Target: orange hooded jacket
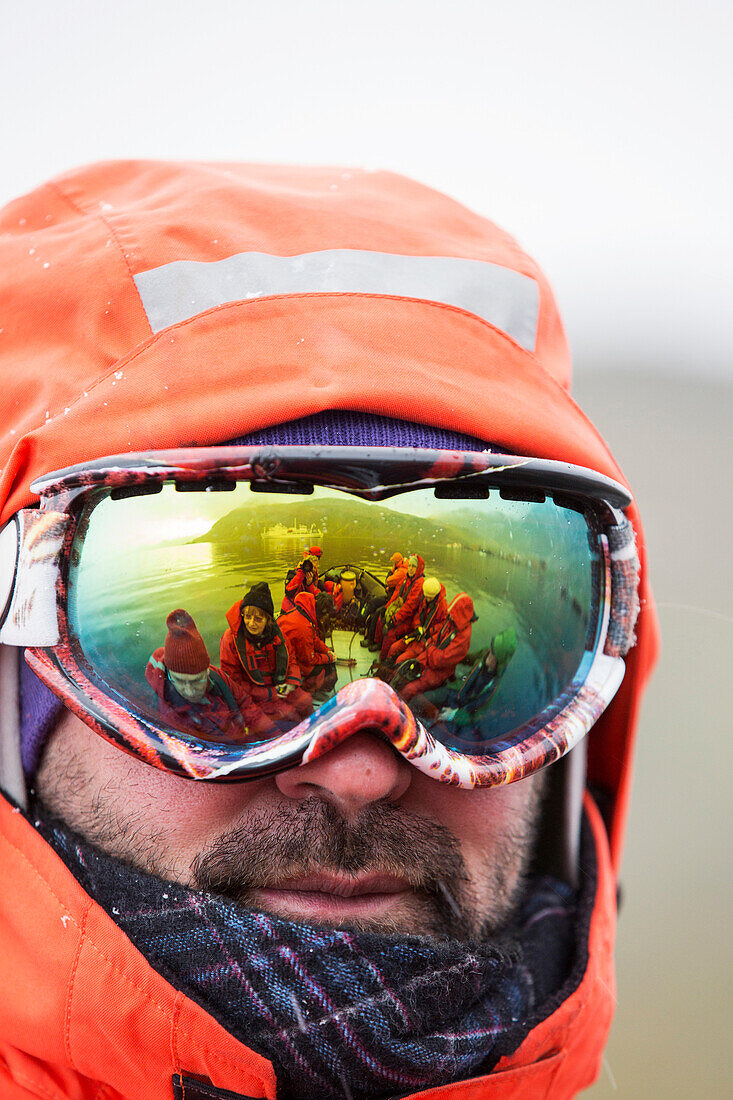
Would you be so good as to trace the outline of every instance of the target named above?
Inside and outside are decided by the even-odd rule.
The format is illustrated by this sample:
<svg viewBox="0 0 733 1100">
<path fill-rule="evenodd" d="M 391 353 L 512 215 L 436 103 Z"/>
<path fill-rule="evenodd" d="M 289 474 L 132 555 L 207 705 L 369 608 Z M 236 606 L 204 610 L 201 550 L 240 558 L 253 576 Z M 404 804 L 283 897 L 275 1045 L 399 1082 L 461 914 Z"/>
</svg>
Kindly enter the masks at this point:
<svg viewBox="0 0 733 1100">
<path fill-rule="evenodd" d="M 259 428 L 330 409 L 347 408 L 462 431 L 516 453 L 564 460 L 625 480 L 603 441 L 569 396 L 570 360 L 563 330 L 546 278 L 508 235 L 450 199 L 401 177 L 371 172 L 193 163 L 123 162 L 99 164 L 70 173 L 13 202 L 0 213 L 0 524 L 35 499 L 29 487 L 34 477 L 68 465 L 124 451 L 216 444 Z M 231 1037 L 211 1016 L 157 974 L 8 799 L 0 798 L 0 989 L 0 1097 L 54 1100 L 172 1100 L 174 1077 L 204 1080 L 237 1096 L 276 1098 L 272 1064 Z M 633 740 L 642 691 L 656 656 L 657 625 L 646 580 L 643 538 L 636 509 L 631 509 L 642 560 L 642 609 L 621 690 L 589 736 L 589 778 L 610 795 L 605 824 L 590 799 L 585 802 L 596 846 L 598 880 L 586 971 L 578 988 L 489 1076 L 414 1094 L 452 1100 L 570 1097 L 595 1079 L 613 1011 L 615 896 L 630 784 Z M 411 276 L 405 280 L 277 288 L 270 293 L 200 294 L 196 277 L 221 270 L 213 266 L 246 253 L 288 258 L 333 250 L 340 260 L 398 257 Z M 414 276 L 416 258 L 475 261 L 504 287 L 517 285 L 534 311 L 524 328 Z M 194 1085 L 183 1085 L 179 1095 L 195 1096 Z"/>
<path fill-rule="evenodd" d="M 311 592 L 300 592 L 295 598 L 293 610 L 280 615 L 277 621 L 293 659 L 297 664 L 301 677 L 305 680 L 312 672 L 315 666 L 334 662 L 334 654 L 326 646 L 319 636 L 316 609 L 315 598 Z"/>
</svg>

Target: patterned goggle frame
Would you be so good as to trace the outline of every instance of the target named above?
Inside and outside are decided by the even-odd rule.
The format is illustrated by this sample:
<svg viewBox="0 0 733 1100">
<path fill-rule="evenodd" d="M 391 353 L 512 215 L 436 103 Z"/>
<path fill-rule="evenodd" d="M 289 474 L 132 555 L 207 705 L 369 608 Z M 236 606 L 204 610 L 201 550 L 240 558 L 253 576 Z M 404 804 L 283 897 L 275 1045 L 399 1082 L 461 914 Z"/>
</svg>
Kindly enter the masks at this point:
<svg viewBox="0 0 733 1100">
<path fill-rule="evenodd" d="M 27 662 L 79 717 L 104 738 L 155 766 L 196 780 L 244 780 L 313 760 L 358 730 L 378 731 L 410 762 L 435 779 L 469 788 L 513 782 L 564 756 L 590 729 L 620 686 L 638 612 L 638 563 L 632 529 L 622 510 L 631 503 L 624 487 L 590 470 L 533 458 L 488 453 L 333 447 L 225 447 L 122 455 L 48 475 L 33 485 L 41 497 L 40 509 L 23 509 L 0 534 L 0 557 L 16 544 L 15 574 L 0 626 L 0 642 L 26 646 Z M 89 614 L 94 606 L 113 607 L 114 594 L 103 606 L 84 596 L 82 561 L 95 544 L 89 533 L 97 522 L 97 565 L 104 563 L 106 529 L 100 503 L 118 500 L 131 510 L 109 545 L 108 586 L 129 569 L 120 532 L 145 530 L 163 561 L 171 543 L 164 523 L 217 515 L 213 499 L 241 491 L 247 502 L 268 503 L 268 524 L 257 535 L 272 559 L 296 565 L 313 543 L 323 543 L 323 560 L 312 554 L 320 590 L 330 592 L 334 685 L 303 678 L 295 693 L 260 704 L 270 728 L 253 736 L 249 696 L 243 706 L 247 736 L 195 730 L 197 705 L 172 692 L 187 719 L 178 723 L 168 698 L 158 711 L 115 679 L 108 632 L 95 641 L 84 624 L 106 618 Z M 417 620 L 385 658 L 389 615 L 383 624 L 382 651 L 363 669 L 373 579 L 388 570 L 393 549 L 424 561 L 424 576 L 436 574 L 444 604 L 443 625 Z M 581 529 L 588 552 L 587 607 L 564 584 L 553 584 L 554 553 L 538 562 L 537 544 L 468 546 L 467 519 L 488 510 L 516 532 L 548 528 L 546 516 L 560 516 L 564 526 Z M 532 696 L 520 613 L 509 627 L 490 586 L 497 587 L 486 563 L 492 557 L 527 606 L 541 599 L 550 606 L 547 620 L 578 617 L 579 654 L 572 657 L 572 674 L 552 675 L 565 642 L 553 648 L 550 638 L 534 683 L 544 682 L 544 693 Z M 363 541 L 347 554 L 329 526 L 313 517 L 332 514 L 335 498 L 401 518 L 398 547 L 368 518 L 353 520 Z M 430 646 L 455 651 L 459 638 L 474 631 L 461 663 L 436 673 L 426 656 Z M 473 599 L 473 627 L 465 627 L 470 569 L 483 570 L 492 583 L 477 584 Z M 188 554 L 212 537 L 188 528 L 179 539 Z M 167 676 L 162 653 L 167 625 L 162 617 L 156 639 L 160 676 Z M 243 561 L 234 596 L 258 576 Z M 442 523 L 432 555 L 425 548 L 429 523 Z M 364 538 L 371 538 L 374 569 L 368 569 Z M 233 702 L 225 684 L 216 702 Z M 271 587 L 277 615 L 282 589 Z M 282 509 L 296 513 L 288 526 Z"/>
</svg>

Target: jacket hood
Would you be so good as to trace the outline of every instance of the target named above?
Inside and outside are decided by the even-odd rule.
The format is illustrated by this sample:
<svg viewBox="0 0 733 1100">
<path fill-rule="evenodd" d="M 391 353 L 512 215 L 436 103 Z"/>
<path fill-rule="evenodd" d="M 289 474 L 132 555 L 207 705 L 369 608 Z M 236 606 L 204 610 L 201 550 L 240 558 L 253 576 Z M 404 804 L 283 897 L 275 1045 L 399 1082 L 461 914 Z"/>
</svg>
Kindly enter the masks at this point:
<svg viewBox="0 0 733 1100">
<path fill-rule="evenodd" d="M 257 647 L 270 642 L 279 632 L 275 620 L 270 617 L 261 635 L 254 636 L 244 627 L 244 635 Z M 240 599 L 226 611 L 226 621 L 232 632 L 236 636 L 243 621 L 242 612 L 244 599 Z"/>
<path fill-rule="evenodd" d="M 425 570 L 425 563 L 423 558 L 418 554 L 414 555 L 417 559 L 417 566 L 413 580 L 424 576 Z"/>
<path fill-rule="evenodd" d="M 569 396 L 571 356 L 550 286 L 535 262 L 503 230 L 442 194 L 391 173 L 255 165 L 116 161 L 73 170 L 9 204 L 0 214 L 0 310 L 4 319 L 0 351 L 0 522 L 35 500 L 29 484 L 44 473 L 112 453 L 223 443 L 252 431 L 327 410 L 344 409 L 441 426 L 491 442 L 506 451 L 584 465 L 626 483 L 601 437 Z M 642 611 L 623 686 L 589 738 L 589 777 L 611 793 L 609 825 L 614 859 L 618 863 L 628 793 L 631 746 L 641 692 L 656 657 L 657 625 L 646 580 L 642 530 L 634 507 L 630 510 L 642 556 Z"/>
<path fill-rule="evenodd" d="M 465 629 L 470 623 L 474 614 L 474 606 L 472 598 L 466 593 L 459 593 L 453 600 L 448 609 L 448 616 L 455 624 L 459 631 Z"/>
<path fill-rule="evenodd" d="M 301 592 L 295 598 L 294 602 L 297 608 L 301 610 L 314 625 L 316 624 L 316 613 L 315 596 L 309 592 Z"/>
<path fill-rule="evenodd" d="M 226 622 L 235 635 L 242 620 L 241 611 L 241 599 L 231 606 L 226 613 Z"/>
</svg>

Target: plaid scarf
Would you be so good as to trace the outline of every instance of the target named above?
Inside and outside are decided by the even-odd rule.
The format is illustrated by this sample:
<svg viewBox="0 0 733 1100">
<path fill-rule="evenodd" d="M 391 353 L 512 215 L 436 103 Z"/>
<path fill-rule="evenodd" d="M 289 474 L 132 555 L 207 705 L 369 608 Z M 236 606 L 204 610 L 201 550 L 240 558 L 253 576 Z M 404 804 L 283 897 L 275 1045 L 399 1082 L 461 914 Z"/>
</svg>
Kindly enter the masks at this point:
<svg viewBox="0 0 733 1100">
<path fill-rule="evenodd" d="M 353 1100 L 393 1096 L 488 1073 L 501 1056 L 515 1050 L 526 1034 L 529 1017 L 560 989 L 572 966 L 575 896 L 567 885 L 550 877 L 534 878 L 518 916 L 501 941 L 477 943 L 362 933 L 300 924 L 248 909 L 215 895 L 199 893 L 133 869 L 93 848 L 38 807 L 36 824 L 91 896 L 103 906 L 160 974 L 203 1006 L 239 1040 L 272 1061 L 278 1076 L 278 1100 L 318 1097 Z"/>
</svg>

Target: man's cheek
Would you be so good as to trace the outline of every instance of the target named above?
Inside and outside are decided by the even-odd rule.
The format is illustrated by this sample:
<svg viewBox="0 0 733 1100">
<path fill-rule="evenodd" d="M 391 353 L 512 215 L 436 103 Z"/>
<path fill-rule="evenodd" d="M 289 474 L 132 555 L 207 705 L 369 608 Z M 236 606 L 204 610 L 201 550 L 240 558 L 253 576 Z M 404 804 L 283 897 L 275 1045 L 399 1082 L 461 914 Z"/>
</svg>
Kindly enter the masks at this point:
<svg viewBox="0 0 733 1100">
<path fill-rule="evenodd" d="M 123 752 L 94 733 L 74 715 L 67 713 L 50 738 L 37 780 L 38 793 L 49 807 L 85 835 L 90 835 L 95 825 L 95 806 L 122 833 L 133 818 L 135 827 L 171 849 L 160 855 L 170 855 L 177 866 L 190 861 L 212 836 L 229 827 L 259 795 L 264 781 L 241 784 L 201 783 L 170 774 L 150 766 Z"/>
<path fill-rule="evenodd" d="M 458 840 L 470 876 L 484 878 L 494 865 L 500 864 L 506 869 L 506 858 L 509 851 L 515 852 L 518 873 L 522 870 L 534 832 L 534 826 L 544 784 L 544 776 L 540 774 L 516 783 L 492 789 L 467 791 L 441 785 L 427 780 L 439 790 L 432 792 L 431 807 L 432 815 L 449 829 Z M 429 805 L 427 791 L 425 805 Z"/>
<path fill-rule="evenodd" d="M 244 784 L 220 784 L 204 783 L 162 774 L 162 781 L 151 783 L 150 790 L 151 821 L 188 862 L 221 833 L 228 830 L 251 811 L 253 804 L 260 802 L 259 791 L 252 789 L 262 787 L 262 781 Z"/>
<path fill-rule="evenodd" d="M 528 809 L 535 801 L 534 777 L 521 782 L 484 790 L 466 790 L 441 784 L 426 778 L 427 787 L 421 783 L 420 800 L 435 818 L 448 827 L 463 844 L 484 844 L 488 838 L 521 824 Z"/>
</svg>

